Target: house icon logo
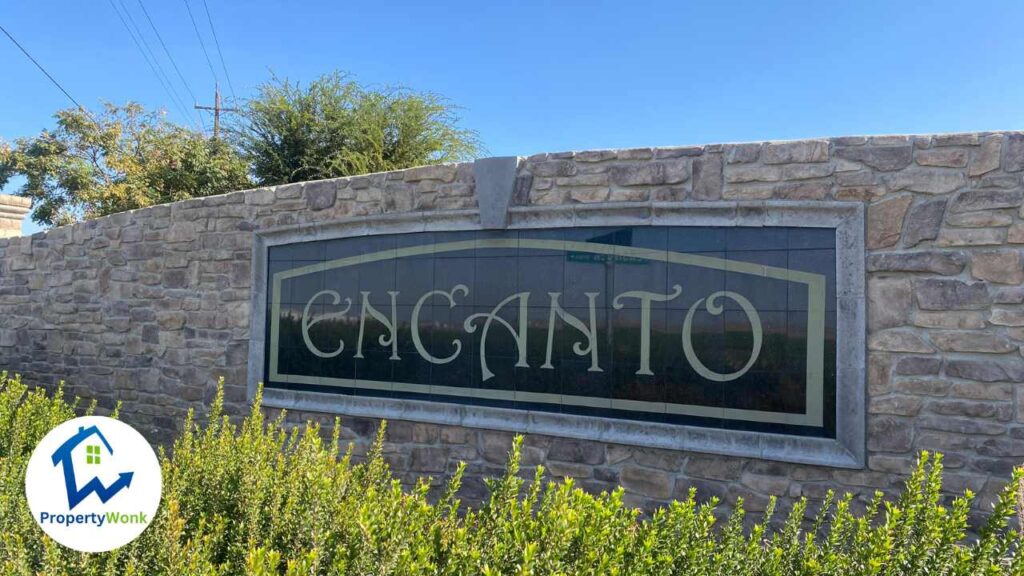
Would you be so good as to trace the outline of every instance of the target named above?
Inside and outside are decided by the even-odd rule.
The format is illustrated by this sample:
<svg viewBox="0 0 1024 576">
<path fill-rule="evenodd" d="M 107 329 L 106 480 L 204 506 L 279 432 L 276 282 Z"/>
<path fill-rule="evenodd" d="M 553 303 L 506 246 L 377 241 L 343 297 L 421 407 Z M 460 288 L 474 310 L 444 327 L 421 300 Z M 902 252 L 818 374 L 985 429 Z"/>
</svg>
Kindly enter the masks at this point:
<svg viewBox="0 0 1024 576">
<path fill-rule="evenodd" d="M 98 477 L 94 477 L 86 483 L 83 487 L 79 488 L 77 483 L 73 453 L 78 446 L 94 437 L 98 440 L 100 444 L 87 445 L 87 455 L 84 463 L 88 466 L 101 464 L 102 460 L 100 447 L 105 448 L 107 455 L 113 455 L 113 449 L 109 442 L 96 425 L 86 428 L 81 426 L 78 432 L 61 445 L 51 456 L 54 466 L 62 466 L 69 510 L 73 510 L 89 495 L 96 494 L 104 504 L 123 489 L 128 488 L 131 484 L 134 472 L 120 472 L 117 480 L 107 487 Z"/>
<path fill-rule="evenodd" d="M 151 446 L 139 432 L 124 422 L 104 417 L 86 416 L 68 421 L 51 430 L 38 445 L 31 456 L 26 473 L 26 496 L 34 519 L 44 532 L 62 545 L 83 552 L 104 552 L 123 546 L 138 537 L 152 521 L 158 509 L 162 490 L 161 466 Z"/>
</svg>

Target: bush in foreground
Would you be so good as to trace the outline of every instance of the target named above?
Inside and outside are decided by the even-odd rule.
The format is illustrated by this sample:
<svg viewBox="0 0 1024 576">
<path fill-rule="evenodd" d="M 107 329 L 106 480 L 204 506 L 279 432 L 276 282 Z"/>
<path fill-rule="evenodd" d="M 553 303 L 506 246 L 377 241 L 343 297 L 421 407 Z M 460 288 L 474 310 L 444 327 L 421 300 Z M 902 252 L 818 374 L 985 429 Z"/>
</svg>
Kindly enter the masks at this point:
<svg viewBox="0 0 1024 576">
<path fill-rule="evenodd" d="M 532 483 L 519 479 L 519 440 L 512 447 L 505 477 L 489 481 L 490 499 L 478 510 L 462 510 L 456 497 L 462 472 L 457 473 L 439 502 L 431 504 L 425 480 L 410 492 L 403 491 L 382 460 L 380 438 L 364 463 L 354 464 L 351 453 L 342 449 L 337 435 L 325 443 L 316 425 L 288 431 L 279 420 L 266 422 L 257 404 L 248 418 L 237 427 L 222 416 L 220 395 L 214 404 L 208 425 L 198 426 L 190 418 L 169 455 L 161 455 L 165 486 L 160 512 L 140 539 L 118 551 L 96 555 L 76 554 L 54 543 L 35 526 L 23 495 L 24 473 L 31 450 L 50 428 L 74 416 L 76 407 L 57 394 L 31 391 L 16 379 L 0 378 L 0 575 L 253 575 L 376 574 L 516 575 L 539 574 L 635 575 L 946 574 L 1024 574 L 1020 535 L 1011 528 L 1019 470 L 973 541 L 965 536 L 972 495 L 967 493 L 947 506 L 941 505 L 941 457 L 923 454 L 897 501 L 885 501 L 879 493 L 863 515 L 851 512 L 851 496 L 829 497 L 809 529 L 805 529 L 806 501 L 795 503 L 777 530 L 762 523 L 745 532 L 741 502 L 722 526 L 715 522 L 715 502 L 698 503 L 695 493 L 646 519 L 622 504 L 622 491 L 594 496 L 575 488 L 571 481 L 544 483 L 539 468 Z"/>
</svg>

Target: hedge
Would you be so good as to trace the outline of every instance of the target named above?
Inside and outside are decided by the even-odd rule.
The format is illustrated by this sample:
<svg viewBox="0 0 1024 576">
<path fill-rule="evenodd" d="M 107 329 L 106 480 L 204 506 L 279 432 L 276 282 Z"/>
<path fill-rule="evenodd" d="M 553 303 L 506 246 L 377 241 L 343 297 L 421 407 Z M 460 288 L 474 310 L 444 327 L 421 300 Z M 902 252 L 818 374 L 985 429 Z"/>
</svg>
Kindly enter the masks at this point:
<svg viewBox="0 0 1024 576">
<path fill-rule="evenodd" d="M 855 512 L 852 495 L 831 495 L 813 511 L 803 499 L 783 513 L 772 501 L 751 529 L 740 501 L 722 521 L 717 520 L 715 499 L 702 503 L 694 493 L 646 517 L 622 503 L 623 490 L 593 496 L 582 491 L 570 480 L 545 482 L 540 466 L 530 481 L 519 477 L 520 438 L 513 444 L 504 477 L 488 480 L 489 499 L 477 509 L 466 509 L 457 498 L 462 471 L 457 472 L 438 502 L 428 498 L 428 480 L 405 492 L 382 459 L 382 434 L 364 462 L 357 463 L 335 434 L 326 442 L 315 424 L 288 429 L 280 418 L 267 422 L 256 400 L 250 415 L 238 425 L 223 416 L 221 393 L 211 407 L 209 422 L 200 426 L 190 415 L 173 447 L 161 456 L 165 486 L 162 504 L 151 526 L 132 544 L 107 554 L 80 554 L 61 547 L 44 535 L 33 522 L 23 494 L 24 471 L 32 448 L 54 426 L 92 408 L 66 401 L 59 390 L 50 395 L 1 374 L 0 381 L 0 573 L 6 575 L 315 575 L 328 574 L 365 575 L 731 575 L 929 575 L 1024 574 L 1024 555 L 1014 519 L 1017 486 L 1024 474 L 1018 469 L 976 535 L 968 538 L 968 516 L 974 495 L 969 492 L 948 502 L 941 492 L 942 456 L 922 453 L 900 496 L 890 500 L 877 493 L 865 511 Z"/>
</svg>

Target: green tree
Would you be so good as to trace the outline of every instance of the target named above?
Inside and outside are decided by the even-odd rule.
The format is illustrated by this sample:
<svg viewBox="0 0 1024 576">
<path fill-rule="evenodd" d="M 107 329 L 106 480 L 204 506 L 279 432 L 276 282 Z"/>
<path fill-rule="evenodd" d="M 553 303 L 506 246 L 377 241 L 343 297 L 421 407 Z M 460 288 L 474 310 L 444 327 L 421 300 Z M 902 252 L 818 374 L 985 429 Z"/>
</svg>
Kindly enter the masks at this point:
<svg viewBox="0 0 1024 576">
<path fill-rule="evenodd" d="M 34 137 L 18 139 L 13 146 L 0 144 L 0 187 L 17 175 L 26 180 L 16 193 L 33 199 L 33 220 L 43 225 L 60 225 L 147 206 L 244 189 L 250 185 L 247 164 L 229 144 L 169 122 L 161 112 L 148 112 L 139 104 L 129 103 L 123 106 L 106 104 L 101 114 L 91 116 L 81 109 L 66 109 L 56 113 L 57 126 Z"/>
<path fill-rule="evenodd" d="M 275 78 L 260 86 L 256 97 L 244 105 L 240 121 L 233 128 L 234 141 L 251 165 L 253 173 L 261 184 L 269 185 L 400 169 L 416 166 L 472 159 L 480 150 L 476 132 L 459 127 L 455 107 L 437 95 L 396 88 L 368 89 L 338 72 L 321 77 L 306 86 Z"/>
</svg>

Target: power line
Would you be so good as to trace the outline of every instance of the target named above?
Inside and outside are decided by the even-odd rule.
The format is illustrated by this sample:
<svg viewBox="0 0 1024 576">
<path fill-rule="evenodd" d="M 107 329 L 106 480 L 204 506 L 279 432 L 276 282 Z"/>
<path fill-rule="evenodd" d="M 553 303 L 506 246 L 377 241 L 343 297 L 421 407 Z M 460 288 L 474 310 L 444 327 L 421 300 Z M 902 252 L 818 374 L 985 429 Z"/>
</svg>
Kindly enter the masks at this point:
<svg viewBox="0 0 1024 576">
<path fill-rule="evenodd" d="M 85 112 L 88 117 L 95 123 L 95 121 L 86 109 L 76 100 L 72 96 L 18 41 L 0 24 L 0 29 L 21 51 L 59 90 L 73 103 L 81 110 Z"/>
<path fill-rule="evenodd" d="M 201 35 L 191 10 L 188 0 L 183 0 L 187 10 L 196 35 L 208 64 L 208 66 L 214 78 L 216 84 L 220 81 L 218 79 Z"/>
<path fill-rule="evenodd" d="M 110 5 L 117 15 L 122 24 L 128 32 L 133 42 L 156 77 L 165 91 L 171 99 L 172 103 L 177 107 L 184 117 L 191 120 L 191 118 L 187 112 L 183 111 L 183 105 L 175 97 L 170 89 L 145 50 L 126 20 L 112 0 L 108 0 Z"/>
<path fill-rule="evenodd" d="M 223 55 L 219 42 L 208 6 L 207 0 L 203 0 L 204 7 L 215 44 L 219 56 L 220 62 L 228 83 L 230 90 L 232 94 L 232 98 L 237 99 Z"/>
<path fill-rule="evenodd" d="M 136 23 L 129 10 L 122 0 L 117 0 L 130 25 L 129 33 L 132 34 L 132 30 L 134 30 L 133 38 L 137 35 L 145 57 L 148 53 L 148 61 L 152 61 L 151 66 L 172 102 L 189 122 L 195 127 L 194 120 L 189 114 L 185 106 L 169 78 L 155 54 L 150 47 L 141 29 Z M 122 22 L 124 25 L 125 21 L 122 17 Z M 136 42 L 138 48 L 139 42 Z"/>
<path fill-rule="evenodd" d="M 143 3 L 142 0 L 137 0 L 140 7 L 143 13 L 165 53 L 168 59 L 171 63 L 177 75 L 192 99 L 194 104 L 198 101 L 193 92 L 189 84 L 181 72 L 163 39 Z M 204 121 L 201 114 L 197 115 L 205 132 L 205 121 Z"/>
</svg>

